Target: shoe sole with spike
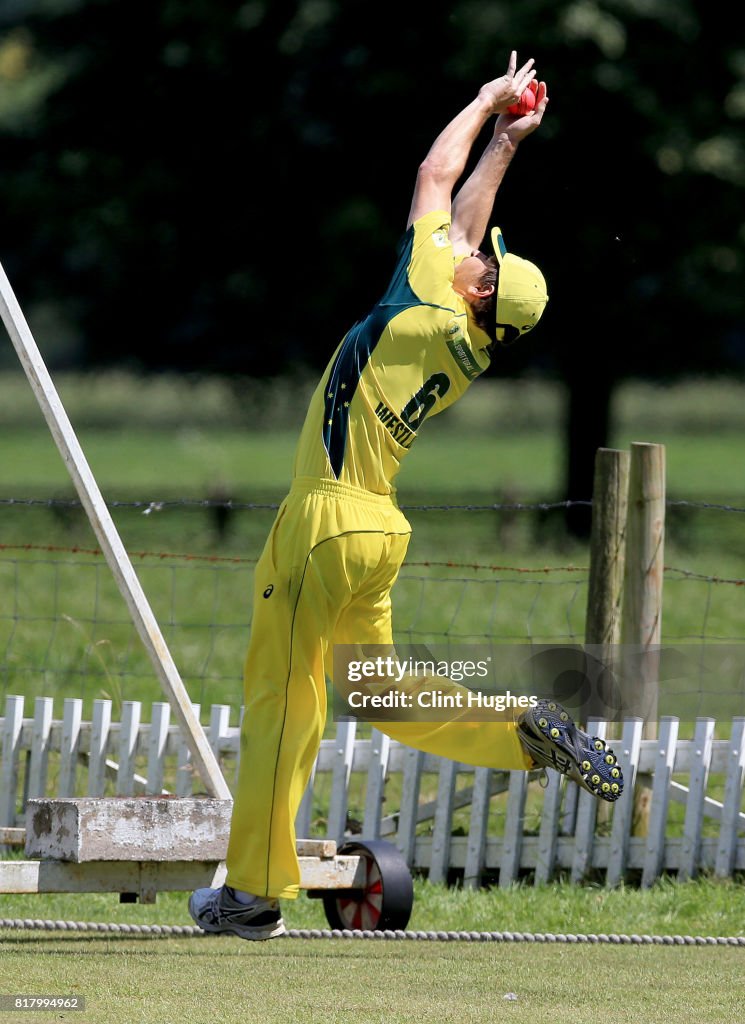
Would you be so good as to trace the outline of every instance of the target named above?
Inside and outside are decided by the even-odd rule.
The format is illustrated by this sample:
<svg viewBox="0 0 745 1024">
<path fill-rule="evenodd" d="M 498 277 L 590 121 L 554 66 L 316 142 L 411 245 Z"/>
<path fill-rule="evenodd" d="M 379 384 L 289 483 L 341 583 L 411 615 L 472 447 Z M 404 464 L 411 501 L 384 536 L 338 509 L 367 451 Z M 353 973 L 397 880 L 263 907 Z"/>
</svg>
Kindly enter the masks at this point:
<svg viewBox="0 0 745 1024">
<path fill-rule="evenodd" d="M 608 747 L 603 739 L 591 736 L 576 726 L 568 712 L 556 701 L 542 699 L 518 718 L 518 731 L 523 745 L 539 766 L 552 768 L 570 778 L 583 788 L 599 798 L 610 802 L 617 800 L 623 791 L 623 774 L 612 749 Z"/>
</svg>

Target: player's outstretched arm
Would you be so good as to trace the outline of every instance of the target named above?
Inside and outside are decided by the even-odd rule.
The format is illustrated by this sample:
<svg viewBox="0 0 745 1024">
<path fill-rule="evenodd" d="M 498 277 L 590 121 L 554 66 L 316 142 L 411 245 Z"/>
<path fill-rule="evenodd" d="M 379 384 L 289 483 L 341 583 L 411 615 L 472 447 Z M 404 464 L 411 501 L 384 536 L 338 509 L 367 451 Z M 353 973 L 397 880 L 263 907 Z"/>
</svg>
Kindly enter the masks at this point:
<svg viewBox="0 0 745 1024">
<path fill-rule="evenodd" d="M 452 224 L 450 237 L 455 255 L 469 255 L 481 245 L 491 218 L 495 197 L 520 141 L 537 129 L 541 122 L 548 103 L 547 87 L 545 82 L 538 82 L 535 109 L 523 116 L 501 112 L 496 122 L 493 136 L 472 173 L 458 192 L 452 203 Z"/>
<path fill-rule="evenodd" d="M 432 210 L 444 210 L 450 213 L 452 191 L 463 172 L 473 143 L 489 117 L 496 114 L 504 116 L 508 106 L 515 103 L 535 76 L 532 58 L 516 71 L 517 59 L 516 52 L 512 50 L 506 74 L 482 86 L 476 98 L 455 117 L 438 136 L 419 168 L 408 225 Z"/>
</svg>

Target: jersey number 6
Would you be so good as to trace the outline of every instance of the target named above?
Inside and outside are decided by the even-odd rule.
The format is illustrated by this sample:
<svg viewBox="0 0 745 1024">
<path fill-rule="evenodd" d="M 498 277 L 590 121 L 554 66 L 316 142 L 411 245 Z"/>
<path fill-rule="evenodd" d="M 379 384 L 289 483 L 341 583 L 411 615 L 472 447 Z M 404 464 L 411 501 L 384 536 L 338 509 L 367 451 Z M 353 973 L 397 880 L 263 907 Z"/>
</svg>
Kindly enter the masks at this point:
<svg viewBox="0 0 745 1024">
<path fill-rule="evenodd" d="M 438 398 L 442 398 L 450 388 L 450 379 L 445 373 L 439 372 L 431 375 L 407 403 L 400 415 L 400 419 L 409 429 L 416 431 Z"/>
</svg>

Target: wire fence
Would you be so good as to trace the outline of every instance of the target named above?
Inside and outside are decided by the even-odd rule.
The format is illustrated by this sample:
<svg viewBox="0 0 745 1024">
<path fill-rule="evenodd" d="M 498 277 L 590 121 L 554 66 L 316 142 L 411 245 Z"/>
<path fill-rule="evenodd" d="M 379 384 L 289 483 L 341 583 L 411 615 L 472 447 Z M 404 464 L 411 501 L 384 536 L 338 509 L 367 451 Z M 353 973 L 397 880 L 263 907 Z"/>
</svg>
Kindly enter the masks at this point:
<svg viewBox="0 0 745 1024">
<path fill-rule="evenodd" d="M 631 817 L 587 818 L 573 786 L 543 790 L 472 768 L 456 783 L 463 766 L 408 751 L 418 759 L 416 797 L 402 803 L 403 775 L 388 762 L 379 833 L 410 837 L 409 863 L 440 878 L 455 870 L 474 882 L 499 876 L 500 884 L 532 871 L 537 881 L 567 870 L 575 880 L 606 870 L 607 885 L 625 873 L 651 879 L 664 870 L 680 870 L 690 818 L 697 869 L 718 867 L 724 877 L 742 866 L 742 738 L 743 684 L 730 675 L 714 681 L 694 668 L 672 686 L 675 720 L 660 718 L 659 740 L 641 739 L 641 721 L 624 722 L 619 749 L 639 752 L 638 764 L 625 766 L 641 788 L 654 786 L 649 832 L 655 842 L 631 835 Z M 115 736 L 100 763 L 101 792 L 161 787 L 185 796 L 194 783 L 183 738 L 173 725 L 171 757 L 151 779 L 152 737 L 160 735 L 169 715 L 153 667 L 79 501 L 65 497 L 0 499 L 0 699 L 8 722 L 21 723 L 19 737 L 49 736 L 43 757 L 30 749 L 19 759 L 6 824 L 18 824 L 25 797 L 63 779 L 64 718 L 72 713 L 93 731 L 104 710 L 113 722 L 136 723 L 144 738 L 135 745 Z M 403 507 L 415 528 L 409 553 L 394 588 L 394 638 L 399 644 L 436 645 L 446 658 L 462 657 L 464 645 L 557 644 L 584 643 L 595 564 L 591 541 L 570 540 L 560 526 L 566 511 L 593 508 L 592 502 L 474 502 L 456 505 L 417 504 Z M 121 537 L 190 697 L 230 780 L 234 778 L 243 690 L 242 668 L 251 629 L 254 569 L 278 502 L 167 498 L 110 502 Z M 710 653 L 745 641 L 745 509 L 738 504 L 671 501 L 665 507 L 665 557 L 662 572 L 662 641 L 689 645 L 702 665 Z M 376 732 L 371 723 L 332 722 L 331 712 L 314 780 L 302 807 L 302 835 L 352 835 L 371 810 L 365 752 L 373 751 Z M 390 817 L 404 806 L 413 808 L 409 831 Z M 699 775 L 704 782 L 690 799 Z"/>
<path fill-rule="evenodd" d="M 57 693 L 91 696 L 153 695 L 152 670 L 103 555 L 93 549 L 77 549 L 0 546 L 0 587 L 4 596 L 0 618 L 0 686 L 4 694 L 18 692 L 30 696 Z M 581 641 L 587 578 L 586 571 L 572 566 L 543 569 L 535 573 L 522 568 L 406 562 L 394 587 L 396 642 L 456 645 L 533 640 L 540 642 Z M 210 700 L 236 703 L 240 697 L 242 663 L 250 631 L 254 560 L 159 552 L 141 552 L 134 555 L 136 571 L 191 697 L 200 704 Z"/>
<path fill-rule="evenodd" d="M 81 696 L 88 703 L 97 698 L 153 700 L 160 696 L 150 663 L 78 500 L 66 498 L 0 498 L 0 695 Z M 580 543 L 571 548 L 578 564 L 540 564 L 547 552 L 563 554 L 562 544 L 530 545 L 536 531 L 574 505 L 591 506 L 591 502 L 558 502 L 401 505 L 414 524 L 415 539 L 394 589 L 394 635 L 397 642 L 446 645 L 516 643 L 583 643 L 588 599 L 589 547 Z M 253 569 L 278 503 L 168 498 L 111 502 L 127 549 L 192 700 L 201 704 L 242 702 L 242 663 L 250 633 Z M 692 556 L 694 565 L 665 564 L 663 636 L 667 641 L 706 644 L 745 641 L 745 550 L 740 505 L 670 500 L 668 504 L 668 547 L 676 559 Z M 523 556 L 513 562 L 492 559 L 495 551 Z M 715 572 L 701 571 L 702 559 L 716 561 Z"/>
</svg>

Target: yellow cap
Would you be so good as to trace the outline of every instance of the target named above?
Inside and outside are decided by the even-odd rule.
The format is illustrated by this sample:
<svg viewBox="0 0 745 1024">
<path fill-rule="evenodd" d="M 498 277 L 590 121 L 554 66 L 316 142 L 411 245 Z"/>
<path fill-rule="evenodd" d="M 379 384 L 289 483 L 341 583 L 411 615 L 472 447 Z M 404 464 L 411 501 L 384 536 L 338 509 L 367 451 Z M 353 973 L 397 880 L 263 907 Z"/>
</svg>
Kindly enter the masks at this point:
<svg viewBox="0 0 745 1024">
<path fill-rule="evenodd" d="M 500 266 L 496 302 L 497 340 L 504 344 L 510 344 L 537 324 L 549 299 L 544 276 L 536 265 L 507 251 L 501 231 L 496 227 L 491 230 L 491 239 L 495 254 Z"/>
</svg>

